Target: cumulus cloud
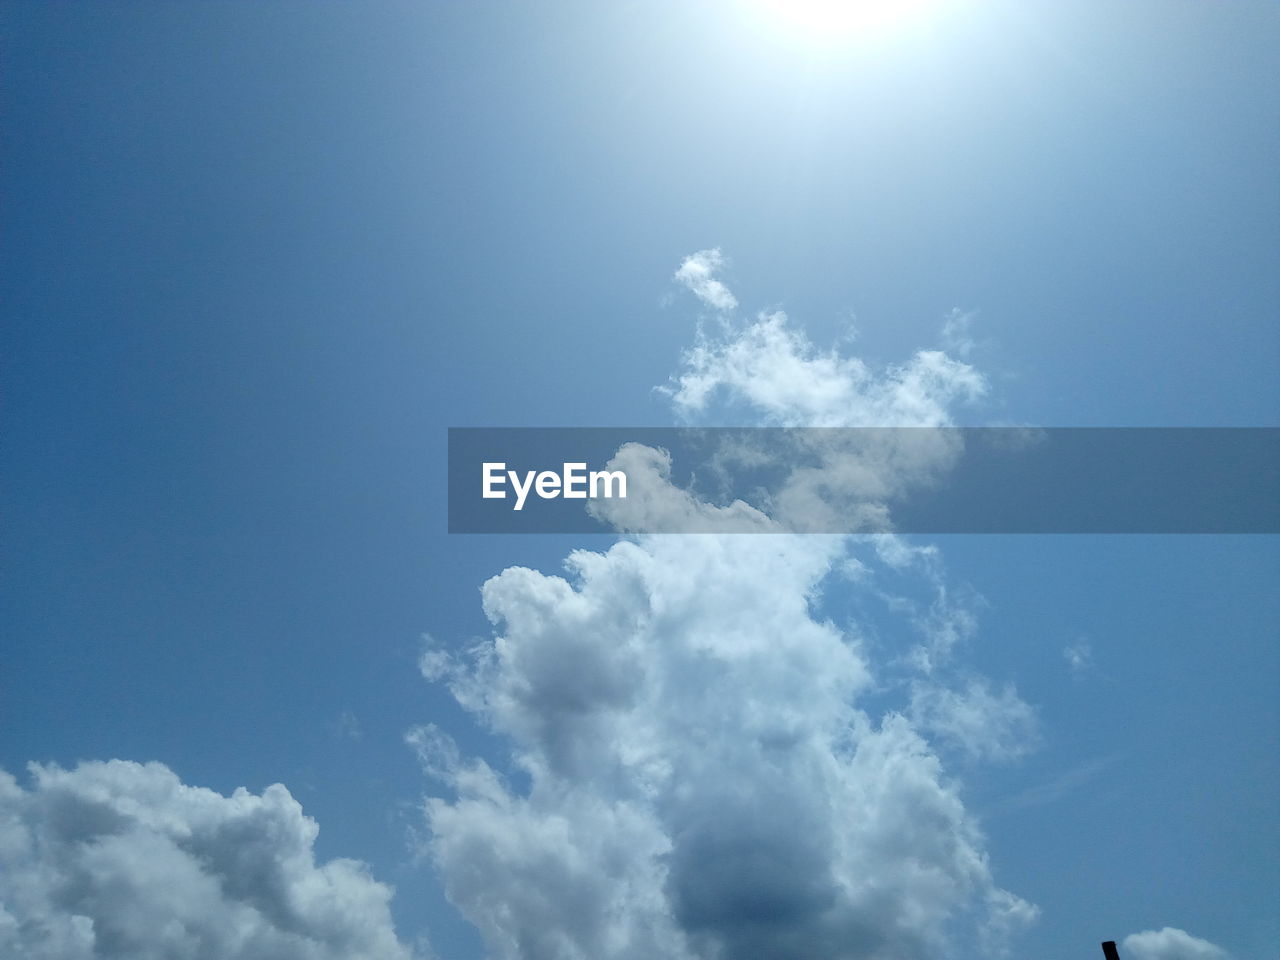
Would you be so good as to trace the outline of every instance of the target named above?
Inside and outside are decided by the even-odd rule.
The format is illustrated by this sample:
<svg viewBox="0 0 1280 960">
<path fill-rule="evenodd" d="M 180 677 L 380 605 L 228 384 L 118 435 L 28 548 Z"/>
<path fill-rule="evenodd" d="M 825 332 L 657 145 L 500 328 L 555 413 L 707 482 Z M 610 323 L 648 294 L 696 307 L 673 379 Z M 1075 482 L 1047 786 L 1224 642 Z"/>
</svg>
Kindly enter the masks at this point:
<svg viewBox="0 0 1280 960">
<path fill-rule="evenodd" d="M 214 960 L 409 960 L 411 952 L 396 939 L 389 912 L 390 888 L 372 879 L 364 865 L 344 858 L 317 865 L 312 851 L 318 828 L 281 784 L 273 785 L 257 796 L 239 788 L 230 797 L 184 784 L 165 765 L 116 761 L 83 763 L 72 770 L 32 764 L 30 788 L 24 789 L 9 773 L 0 772 L 0 955 L 38 960 L 88 960 L 202 957 Z"/>
<path fill-rule="evenodd" d="M 738 302 L 726 285 L 714 275 L 725 265 L 725 259 L 718 248 L 698 251 L 686 257 L 674 274 L 674 278 L 693 293 L 703 302 L 714 309 L 727 312 L 735 309 Z"/>
<path fill-rule="evenodd" d="M 636 960 L 647 958 L 913 960 L 948 955 L 964 941 L 994 955 L 1037 909 L 996 883 L 981 834 L 931 738 L 949 739 L 978 758 L 1008 758 L 1023 750 L 1032 734 L 1031 712 L 1012 690 L 950 679 L 947 663 L 972 624 L 965 606 L 943 590 L 936 550 L 889 537 L 645 535 L 568 556 L 563 577 L 514 566 L 485 582 L 481 599 L 495 634 L 454 655 L 433 643 L 420 661 L 424 677 L 448 685 L 456 699 L 509 747 L 508 764 L 467 756 L 444 731 L 428 724 L 408 735 L 435 787 L 425 801 L 426 851 L 438 867 L 451 901 L 478 927 L 492 955 L 503 960 Z M 705 411 L 714 394 L 746 405 L 755 421 L 778 425 L 939 425 L 950 422 L 949 405 L 985 390 L 982 375 L 940 353 L 921 353 L 901 367 L 873 372 L 859 360 L 818 351 L 779 313 L 713 340 L 701 339 L 668 391 L 680 412 Z M 905 627 L 914 639 L 877 658 L 858 624 L 838 624 L 822 613 L 828 587 L 869 590 L 884 575 L 921 577 L 934 602 L 906 610 Z M 714 279 L 718 250 L 688 257 L 676 277 L 698 292 Z M 636 509 L 695 512 L 719 508 L 767 525 L 774 515 L 673 497 Z M 671 466 L 660 450 L 627 449 L 630 465 L 665 478 Z M 902 703 L 882 706 L 895 688 Z"/>
<path fill-rule="evenodd" d="M 856 704 L 873 686 L 872 670 L 856 639 L 810 609 L 820 583 L 846 554 L 842 538 L 657 536 L 619 543 L 604 553 L 577 551 L 567 560 L 568 579 L 512 567 L 484 584 L 484 609 L 501 634 L 460 658 L 448 675 L 456 696 L 510 742 L 527 790 L 518 789 L 480 759 L 466 760 L 442 732 L 426 727 L 411 735 L 427 769 L 452 794 L 428 799 L 429 846 L 452 901 L 479 927 L 491 951 L 503 958 L 778 957 L 921 958 L 945 952 L 949 924 L 995 940 L 1035 916 L 1035 908 L 997 886 L 987 862 L 981 834 L 946 778 L 938 754 L 904 713 L 870 714 Z"/>
<path fill-rule="evenodd" d="M 1158 931 L 1149 930 L 1127 936 L 1122 944 L 1126 958 L 1134 960 L 1230 960 L 1227 951 L 1206 940 L 1195 937 L 1178 928 L 1165 927 Z"/>
</svg>

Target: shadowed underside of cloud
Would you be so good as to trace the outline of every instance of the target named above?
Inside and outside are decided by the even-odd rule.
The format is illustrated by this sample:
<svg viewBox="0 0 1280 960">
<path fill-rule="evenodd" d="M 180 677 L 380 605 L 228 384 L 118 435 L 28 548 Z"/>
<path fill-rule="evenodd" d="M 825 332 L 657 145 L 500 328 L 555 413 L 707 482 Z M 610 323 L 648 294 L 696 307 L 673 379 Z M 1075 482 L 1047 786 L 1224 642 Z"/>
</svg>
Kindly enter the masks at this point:
<svg viewBox="0 0 1280 960">
<path fill-rule="evenodd" d="M 259 797 L 239 788 L 231 797 L 183 784 L 165 765 L 115 761 L 83 763 L 71 771 L 32 764 L 32 787 L 24 790 L 7 772 L 0 776 L 0 956 L 47 960 L 206 958 L 213 960 L 409 960 L 411 954 L 394 935 L 388 905 L 391 889 L 373 880 L 362 863 L 339 859 L 317 866 L 312 851 L 318 828 L 281 784 L 270 786 Z"/>
<path fill-rule="evenodd" d="M 483 759 L 463 757 L 449 736 L 430 725 L 408 735 L 440 790 L 425 802 L 429 848 L 451 899 L 479 928 L 492 954 L 505 960 L 637 960 L 641 958 L 899 960 L 946 956 L 963 941 L 997 954 L 1010 933 L 1033 918 L 1037 909 L 995 884 L 979 830 L 926 734 L 934 730 L 974 757 L 1014 757 L 1031 737 L 1031 713 L 1010 688 L 997 694 L 980 678 L 945 684 L 964 613 L 940 604 L 927 618 L 930 643 L 874 662 L 856 626 L 838 627 L 819 612 L 828 585 L 869 590 L 873 567 L 936 576 L 935 552 L 886 537 L 668 535 L 623 540 L 604 552 L 574 551 L 562 577 L 513 566 L 484 584 L 483 603 L 496 635 L 455 656 L 435 646 L 422 657 L 423 674 L 448 684 L 458 701 L 510 744 L 519 788 Z M 941 355 L 875 375 L 856 361 L 816 352 L 779 314 L 700 346 L 672 392 L 690 410 L 718 392 L 754 408 L 757 418 L 788 424 L 814 419 L 860 423 L 889 411 L 897 425 L 946 423 L 947 405 L 982 381 L 972 370 Z M 714 250 L 686 259 L 680 279 L 717 310 L 737 303 L 713 275 L 722 258 Z M 873 712 L 863 704 L 896 681 L 901 708 Z"/>
</svg>

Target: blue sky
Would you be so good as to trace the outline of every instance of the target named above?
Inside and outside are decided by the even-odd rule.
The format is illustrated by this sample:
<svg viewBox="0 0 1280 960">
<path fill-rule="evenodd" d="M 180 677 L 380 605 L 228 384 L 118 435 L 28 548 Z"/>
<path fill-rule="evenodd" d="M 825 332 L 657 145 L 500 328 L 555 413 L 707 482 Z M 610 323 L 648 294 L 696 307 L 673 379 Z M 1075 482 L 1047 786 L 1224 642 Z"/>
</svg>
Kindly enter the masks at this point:
<svg viewBox="0 0 1280 960">
<path fill-rule="evenodd" d="M 675 415 L 657 386 L 678 373 L 705 307 L 672 280 L 685 256 L 718 247 L 743 319 L 781 308 L 811 341 L 883 368 L 933 344 L 953 307 L 974 312 L 971 361 L 991 386 L 956 422 L 1060 426 L 1275 425 L 1277 405 L 1280 94 L 1274 81 L 1280 10 L 1264 2 L 953 3 L 886 30 L 821 45 L 789 31 L 748 0 L 702 4 L 5 4 L 3 324 L 4 578 L 0 766 L 18 778 L 26 823 L 42 817 L 27 762 L 161 761 L 188 785 L 257 794 L 280 781 L 320 825 L 316 857 L 358 859 L 397 891 L 391 908 L 401 942 L 426 935 L 441 958 L 485 956 L 481 935 L 445 898 L 441 869 L 417 850 L 430 783 L 404 736 L 423 723 L 449 730 L 464 754 L 503 768 L 521 740 L 420 674 L 422 633 L 453 651 L 496 633 L 481 606 L 480 584 L 514 565 L 556 574 L 570 549 L 608 549 L 607 538 L 446 536 L 443 458 L 447 426 L 672 424 Z M 1274 537 L 940 537 L 951 590 L 982 595 L 964 669 L 1015 688 L 1037 717 L 1039 747 L 1008 763 L 947 762 L 1001 887 L 1039 906 L 1039 918 L 1013 940 L 1015 955 L 1066 960 L 1096 950 L 1096 941 L 1173 926 L 1244 958 L 1264 956 L 1280 938 L 1275 902 L 1280 739 Z M 888 639 L 908 628 L 852 588 L 829 599 L 836 621 L 854 608 Z M 1133 956 L 1193 956 L 1137 942 Z"/>
</svg>

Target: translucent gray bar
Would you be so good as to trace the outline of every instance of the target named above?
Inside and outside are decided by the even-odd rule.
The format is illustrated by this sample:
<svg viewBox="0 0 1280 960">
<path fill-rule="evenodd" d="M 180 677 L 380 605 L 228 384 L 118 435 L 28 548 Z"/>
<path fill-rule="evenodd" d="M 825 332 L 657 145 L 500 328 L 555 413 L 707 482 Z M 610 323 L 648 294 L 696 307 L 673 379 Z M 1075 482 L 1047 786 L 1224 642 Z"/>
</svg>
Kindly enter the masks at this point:
<svg viewBox="0 0 1280 960">
<path fill-rule="evenodd" d="M 1280 533 L 1280 428 L 451 428 L 448 439 L 448 528 L 451 533 L 777 533 Z M 591 498 L 589 476 L 617 471 L 626 474 L 626 498 L 606 489 L 603 475 Z M 484 497 L 485 463 L 490 465 L 490 497 Z M 569 490 L 584 497 L 564 498 L 566 471 Z M 519 487 L 527 493 L 516 510 Z"/>
</svg>

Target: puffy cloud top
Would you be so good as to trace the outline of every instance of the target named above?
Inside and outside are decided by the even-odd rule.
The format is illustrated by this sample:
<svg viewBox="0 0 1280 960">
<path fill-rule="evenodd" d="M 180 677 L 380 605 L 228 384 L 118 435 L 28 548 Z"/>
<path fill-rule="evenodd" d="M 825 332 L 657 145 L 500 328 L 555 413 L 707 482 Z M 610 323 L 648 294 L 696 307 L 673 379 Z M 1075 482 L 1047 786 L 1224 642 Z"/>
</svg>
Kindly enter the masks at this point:
<svg viewBox="0 0 1280 960">
<path fill-rule="evenodd" d="M 449 795 L 428 798 L 429 846 L 453 902 L 478 926 L 495 956 L 512 960 L 638 960 L 642 958 L 921 958 L 945 955 L 954 929 L 997 949 L 1007 932 L 1033 918 L 1036 909 L 994 884 L 978 830 L 928 742 L 904 713 L 875 716 L 856 706 L 875 681 L 857 638 L 814 615 L 811 604 L 822 580 L 843 561 L 843 538 L 772 536 L 665 536 L 618 543 L 605 553 L 575 552 L 567 562 L 570 580 L 512 567 L 484 585 L 484 607 L 500 635 L 447 664 L 437 649 L 424 658 L 425 673 L 448 681 L 459 700 L 510 742 L 529 789 L 516 789 L 481 759 L 467 760 L 437 728 L 424 726 L 409 738 Z M 996 709 L 996 733 L 1004 737 L 1012 701 L 975 686 L 971 704 L 962 689 L 931 712 L 979 738 L 983 708 Z"/>
<path fill-rule="evenodd" d="M 259 796 L 239 788 L 230 797 L 184 784 L 164 764 L 115 761 L 83 763 L 72 770 L 32 764 L 32 786 L 25 790 L 11 775 L 0 773 L 0 955 L 40 960 L 203 958 L 214 960 L 409 960 L 411 952 L 396 939 L 389 912 L 390 888 L 373 880 L 362 863 L 340 858 L 317 866 L 312 849 L 319 828 L 281 784 L 270 786 Z"/>
<path fill-rule="evenodd" d="M 1127 936 L 1122 945 L 1126 957 L 1135 960 L 1231 960 L 1227 951 L 1206 940 L 1195 937 L 1178 928 L 1165 927 L 1160 930 L 1149 930 Z"/>
</svg>

